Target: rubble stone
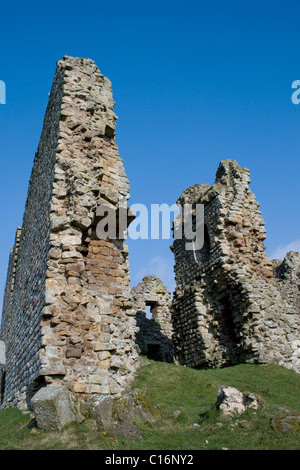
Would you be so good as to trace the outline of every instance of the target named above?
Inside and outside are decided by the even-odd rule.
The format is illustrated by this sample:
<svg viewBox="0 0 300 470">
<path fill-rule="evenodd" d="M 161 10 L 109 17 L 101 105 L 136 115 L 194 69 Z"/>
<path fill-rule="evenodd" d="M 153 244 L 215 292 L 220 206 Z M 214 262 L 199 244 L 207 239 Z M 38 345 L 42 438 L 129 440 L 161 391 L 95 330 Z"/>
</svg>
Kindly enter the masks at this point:
<svg viewBox="0 0 300 470">
<path fill-rule="evenodd" d="M 218 391 L 217 397 L 217 401 L 215 405 L 217 409 L 221 410 L 224 415 L 231 416 L 237 414 L 241 414 L 245 412 L 249 408 L 256 410 L 258 407 L 258 401 L 254 394 L 250 393 L 243 393 L 233 387 L 227 387 L 221 386 Z"/>
<path fill-rule="evenodd" d="M 110 430 L 113 426 L 112 416 L 113 404 L 113 399 L 109 396 L 102 396 L 94 397 L 85 402 L 83 406 L 84 410 L 83 414 L 88 418 L 92 419 L 96 423 L 98 430 Z"/>
<path fill-rule="evenodd" d="M 40 389 L 31 399 L 31 403 L 36 421 L 39 428 L 46 431 L 55 430 L 60 430 L 65 426 L 76 421 L 76 413 L 73 401 L 69 392 L 64 386 L 49 386 Z"/>
</svg>

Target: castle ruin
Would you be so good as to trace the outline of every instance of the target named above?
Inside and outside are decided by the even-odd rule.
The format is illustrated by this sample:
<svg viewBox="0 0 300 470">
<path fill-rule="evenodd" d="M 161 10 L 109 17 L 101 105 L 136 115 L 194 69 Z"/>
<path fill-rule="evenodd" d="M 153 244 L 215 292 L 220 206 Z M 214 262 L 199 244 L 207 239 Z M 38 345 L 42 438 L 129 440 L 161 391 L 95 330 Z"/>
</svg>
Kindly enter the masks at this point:
<svg viewBox="0 0 300 470">
<path fill-rule="evenodd" d="M 94 396 L 119 396 L 134 379 L 140 353 L 154 359 L 195 367 L 222 367 L 244 362 L 257 363 L 279 363 L 300 373 L 299 302 L 300 254 L 289 252 L 284 261 L 269 259 L 265 252 L 264 242 L 266 232 L 257 201 L 249 188 L 249 171 L 233 160 L 225 160 L 220 163 L 214 185 L 198 184 L 186 189 L 177 201 L 178 205 L 191 204 L 193 215 L 197 204 L 204 204 L 204 244 L 201 249 L 185 250 L 186 238 L 175 239 L 171 248 L 175 258 L 176 287 L 173 298 L 156 276 L 147 276 L 130 290 L 129 279 L 128 250 L 124 235 L 124 225 L 115 238 L 98 238 L 97 225 L 101 217 L 97 209 L 102 205 L 118 214 L 125 209 L 129 223 L 134 217 L 127 205 L 129 197 L 129 185 L 115 140 L 116 118 L 110 81 L 102 75 L 92 60 L 65 56 L 57 65 L 40 141 L 35 157 L 22 226 L 17 229 L 15 243 L 10 255 L 4 299 L 0 337 L 0 399 L 3 407 L 16 406 L 25 410 L 36 391 L 47 386 L 62 385 L 81 401 Z M 151 308 L 152 319 L 146 317 L 146 306 Z"/>
<path fill-rule="evenodd" d="M 246 362 L 269 363 L 278 363 L 300 372 L 299 309 L 299 253 L 289 253 L 283 262 L 276 262 L 276 269 L 266 253 L 264 243 L 266 232 L 256 198 L 249 188 L 250 178 L 248 169 L 240 167 L 235 160 L 224 160 L 220 164 L 216 174 L 216 179 L 213 185 L 197 184 L 185 190 L 178 200 L 178 205 L 191 204 L 194 212 L 196 204 L 204 204 L 204 244 L 200 250 L 185 250 L 186 237 L 175 240 L 171 248 L 174 253 L 176 282 L 172 311 L 174 334 L 173 338 L 178 362 L 191 367 L 221 367 Z"/>
<path fill-rule="evenodd" d="M 68 57 L 58 62 L 29 186 L 22 228 L 18 228 L 15 245 L 10 256 L 1 327 L 1 340 L 5 342 L 6 350 L 5 382 L 2 400 L 7 404 L 27 403 L 36 389 L 47 384 L 60 383 L 82 398 L 97 394 L 117 394 L 133 379 L 138 355 L 134 340 L 136 323 L 130 299 L 128 251 L 125 239 L 99 240 L 96 234 L 96 209 L 101 203 L 116 208 L 129 199 L 129 185 L 115 140 L 116 118 L 110 81 L 102 75 L 92 60 Z"/>
</svg>

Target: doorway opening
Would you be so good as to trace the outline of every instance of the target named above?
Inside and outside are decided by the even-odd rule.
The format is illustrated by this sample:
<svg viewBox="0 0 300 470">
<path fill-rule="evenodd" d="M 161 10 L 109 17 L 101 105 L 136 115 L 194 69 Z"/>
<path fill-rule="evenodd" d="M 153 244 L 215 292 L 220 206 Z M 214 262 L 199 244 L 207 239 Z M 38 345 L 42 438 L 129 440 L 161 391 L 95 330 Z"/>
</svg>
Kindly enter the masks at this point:
<svg viewBox="0 0 300 470">
<path fill-rule="evenodd" d="M 147 355 L 148 359 L 156 360 L 159 361 L 161 360 L 161 356 L 160 345 L 158 344 L 148 344 L 148 348 Z"/>
</svg>

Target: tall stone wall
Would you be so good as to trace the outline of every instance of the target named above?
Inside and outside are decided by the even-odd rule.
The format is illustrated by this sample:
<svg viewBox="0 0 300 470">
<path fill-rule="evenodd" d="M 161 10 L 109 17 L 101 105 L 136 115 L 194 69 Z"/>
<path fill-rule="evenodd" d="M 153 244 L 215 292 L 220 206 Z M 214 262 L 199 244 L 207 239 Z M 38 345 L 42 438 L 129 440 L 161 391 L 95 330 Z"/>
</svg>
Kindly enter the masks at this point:
<svg viewBox="0 0 300 470">
<path fill-rule="evenodd" d="M 5 344 L 4 342 L 0 340 L 0 405 L 2 402 L 4 393 L 5 373 L 6 354 L 5 353 Z"/>
<path fill-rule="evenodd" d="M 9 300 L 6 292 L 2 321 L 4 326 L 1 335 L 6 344 L 7 357 L 5 390 L 4 401 L 15 398 L 28 384 L 33 382 L 39 375 L 41 365 L 40 360 L 41 326 L 41 312 L 45 302 L 45 282 L 47 266 L 47 257 L 50 246 L 50 234 L 51 228 L 50 217 L 52 190 L 55 160 L 63 93 L 63 73 L 58 71 L 53 84 L 45 117 L 43 129 L 38 149 L 35 156 L 33 169 L 30 180 L 22 228 L 18 243 L 18 252 L 15 258 L 14 275 L 14 287 Z M 7 281 L 8 287 L 10 284 L 10 272 Z"/>
<path fill-rule="evenodd" d="M 174 339 L 178 362 L 193 367 L 220 367 L 244 362 L 279 363 L 300 372 L 300 362 L 299 321 L 295 319 L 296 309 L 295 300 L 291 309 L 278 286 L 278 280 L 273 278 L 273 264 L 266 254 L 264 243 L 266 232 L 257 201 L 249 188 L 250 179 L 249 170 L 241 167 L 233 159 L 220 162 L 214 185 L 199 184 L 186 189 L 178 201 L 178 205 L 191 204 L 194 212 L 196 204 L 204 204 L 204 246 L 199 250 L 186 250 L 186 238 L 175 240 L 172 248 L 175 258 L 176 288 L 173 303 L 173 315 Z"/>
<path fill-rule="evenodd" d="M 96 231 L 97 222 L 96 209 L 102 203 L 116 209 L 125 204 L 129 197 L 129 185 L 115 140 L 116 118 L 110 81 L 102 75 L 92 60 L 67 57 L 58 63 L 46 113 L 42 134 L 31 177 L 15 269 L 14 289 L 10 299 L 5 300 L 2 325 L 9 323 L 9 335 L 5 326 L 0 334 L 7 346 L 7 359 L 4 402 L 14 404 L 41 384 L 63 383 L 81 399 L 98 393 L 118 394 L 134 376 L 137 353 L 134 341 L 136 326 L 129 285 L 128 249 L 124 239 L 98 239 Z"/>
<path fill-rule="evenodd" d="M 5 287 L 3 303 L 3 314 L 1 319 L 0 340 L 4 338 L 8 341 L 10 333 L 11 320 L 12 312 L 12 303 L 13 295 L 15 280 L 16 267 L 18 256 L 18 249 L 20 240 L 21 232 L 21 227 L 18 227 L 15 238 L 15 243 L 10 252 L 6 283 Z"/>
<path fill-rule="evenodd" d="M 139 347 L 141 354 L 150 358 L 167 362 L 172 362 L 174 353 L 173 336 L 173 331 L 171 315 L 171 295 L 166 288 L 160 279 L 153 275 L 149 275 L 144 277 L 142 281 L 132 289 L 132 295 L 138 330 L 136 337 L 136 342 Z M 147 318 L 146 313 L 146 306 L 150 307 L 152 318 Z"/>
</svg>

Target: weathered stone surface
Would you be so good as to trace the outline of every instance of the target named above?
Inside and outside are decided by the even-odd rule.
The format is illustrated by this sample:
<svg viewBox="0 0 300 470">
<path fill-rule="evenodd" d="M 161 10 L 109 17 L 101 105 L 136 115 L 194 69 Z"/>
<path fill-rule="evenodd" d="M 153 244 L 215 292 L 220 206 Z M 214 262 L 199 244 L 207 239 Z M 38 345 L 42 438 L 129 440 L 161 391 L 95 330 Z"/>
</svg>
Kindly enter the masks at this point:
<svg viewBox="0 0 300 470">
<path fill-rule="evenodd" d="M 280 262 L 279 266 L 275 269 L 277 278 L 282 280 L 286 280 L 299 289 L 300 277 L 300 253 L 293 251 L 288 252 L 283 261 L 278 261 Z"/>
<path fill-rule="evenodd" d="M 198 184 L 186 189 L 178 200 L 178 204 L 182 209 L 185 204 L 191 204 L 193 218 L 196 204 L 204 204 L 204 246 L 200 249 L 186 249 L 187 238 L 176 239 L 171 247 L 175 257 L 176 288 L 173 299 L 172 312 L 176 361 L 191 367 L 219 367 L 247 362 L 268 363 L 276 363 L 300 372 L 299 329 L 299 253 L 289 254 L 284 262 L 274 265 L 265 252 L 264 240 L 266 236 L 264 222 L 258 209 L 259 205 L 249 187 L 250 179 L 248 169 L 240 167 L 235 160 L 225 160 L 220 163 L 213 186 Z M 274 279 L 273 270 L 277 273 Z"/>
<path fill-rule="evenodd" d="M 97 208 L 105 201 L 117 212 L 129 200 L 129 185 L 115 140 L 116 117 L 110 81 L 103 76 L 92 60 L 66 56 L 58 62 L 30 182 L 22 229 L 18 229 L 15 244 L 10 258 L 1 328 L 1 340 L 5 341 L 7 353 L 4 406 L 17 405 L 21 399 L 20 390 L 43 377 L 47 384 L 62 384 L 85 400 L 96 394 L 117 394 L 126 388 L 134 376 L 138 355 L 135 343 L 136 323 L 132 306 L 129 281 L 128 249 L 122 232 L 117 239 L 99 239 L 97 235 Z M 110 354 L 104 360 L 103 353 Z"/>
<path fill-rule="evenodd" d="M 3 306 L 1 321 L 0 338 L 1 340 L 5 341 L 9 335 L 10 331 L 11 323 L 11 318 L 13 313 L 12 308 L 12 302 L 13 294 L 15 283 L 16 265 L 18 257 L 18 250 L 20 241 L 21 231 L 21 227 L 18 227 L 15 238 L 15 244 L 11 249 L 7 274 L 7 279 L 5 287 Z"/>
<path fill-rule="evenodd" d="M 66 356 L 67 358 L 71 358 L 71 357 L 79 359 L 82 355 L 82 348 L 76 347 L 78 348 L 73 347 L 66 350 Z"/>
<path fill-rule="evenodd" d="M 235 388 L 231 387 L 227 387 L 221 386 L 218 391 L 217 397 L 216 408 L 221 410 L 224 415 L 228 415 L 241 414 L 245 412 L 249 408 L 254 409 L 258 409 L 258 401 L 254 394 L 250 393 L 246 394 L 241 392 Z"/>
<path fill-rule="evenodd" d="M 195 222 L 196 204 L 203 204 L 205 211 L 205 240 L 202 249 L 185 250 L 186 238 L 174 240 L 175 271 L 177 284 L 171 308 L 170 294 L 155 276 L 146 276 L 140 284 L 131 290 L 129 284 L 128 248 L 124 237 L 127 227 L 123 227 L 121 213 L 126 209 L 129 223 L 136 215 L 127 205 L 129 197 L 129 185 L 115 140 L 116 117 L 110 81 L 103 76 L 92 60 L 65 56 L 62 61 L 58 61 L 39 146 L 34 161 L 22 226 L 17 229 L 15 243 L 10 255 L 4 299 L 0 336 L 6 347 L 6 364 L 1 376 L 2 407 L 15 406 L 24 409 L 32 391 L 44 384 L 64 385 L 82 401 L 100 395 L 120 395 L 134 378 L 138 360 L 138 350 L 152 358 L 172 362 L 174 355 L 177 363 L 193 367 L 220 367 L 242 362 L 279 363 L 300 373 L 299 304 L 299 278 L 300 254 L 290 251 L 283 262 L 271 261 L 265 253 L 264 241 L 266 232 L 257 201 L 249 188 L 249 170 L 242 168 L 233 159 L 220 162 L 214 185 L 198 184 L 187 189 L 178 200 L 179 207 L 189 202 Z M 98 236 L 97 226 L 102 217 L 98 207 L 103 204 L 117 216 L 117 237 Z M 145 316 L 145 305 L 151 305 L 153 316 L 149 322 Z"/>
<path fill-rule="evenodd" d="M 66 425 L 76 421 L 76 414 L 74 404 L 70 394 L 66 388 L 61 386 L 60 387 L 54 386 L 49 386 L 40 389 L 31 399 L 31 403 L 36 421 L 38 427 L 46 431 L 55 430 L 60 430 Z"/>
<path fill-rule="evenodd" d="M 295 413 L 289 412 L 289 413 L 282 415 L 274 416 L 271 421 L 271 425 L 276 432 L 277 432 L 300 431 L 300 413 Z"/>
<path fill-rule="evenodd" d="M 136 437 L 139 432 L 135 425 L 139 422 L 150 424 L 155 423 L 160 417 L 159 412 L 150 400 L 145 392 L 136 388 L 130 392 L 121 395 L 117 397 L 106 395 L 99 395 L 91 398 L 85 401 L 81 401 L 78 407 L 78 414 L 87 425 L 91 426 L 103 431 L 116 431 L 125 437 Z"/>
<path fill-rule="evenodd" d="M 300 297 L 299 293 L 300 289 L 300 253 L 291 251 L 286 254 L 286 255 L 283 261 L 279 260 L 272 260 L 274 269 L 274 276 L 277 281 L 276 285 L 287 305 L 288 313 L 291 315 L 295 315 L 295 318 L 289 316 L 290 321 L 299 322 L 300 306 Z"/>
<path fill-rule="evenodd" d="M 95 421 L 98 429 L 101 430 L 108 430 L 113 428 L 112 409 L 113 411 L 113 399 L 109 396 L 101 396 L 92 398 L 86 402 L 82 405 L 83 413 L 87 419 L 91 419 Z"/>
<path fill-rule="evenodd" d="M 119 398 L 114 398 L 113 409 L 113 416 L 117 423 L 125 423 L 132 424 L 138 419 L 145 423 L 152 424 L 160 418 L 160 414 L 153 404 L 149 399 L 147 395 L 144 391 L 138 389 L 132 391 L 127 394 L 123 395 Z"/>
<path fill-rule="evenodd" d="M 136 319 L 138 330 L 136 337 L 136 342 L 140 349 L 142 355 L 146 355 L 149 358 L 169 362 L 173 361 L 174 348 L 172 339 L 173 333 L 171 314 L 171 296 L 160 279 L 153 275 L 149 275 L 144 277 L 142 281 L 131 290 L 133 301 L 134 309 L 136 313 Z M 150 306 L 152 318 L 150 319 L 146 317 L 146 306 Z"/>
<path fill-rule="evenodd" d="M 4 390 L 5 374 L 5 365 L 1 364 L 0 365 L 0 404 L 2 403 L 3 399 Z"/>
<path fill-rule="evenodd" d="M 4 341 L 0 341 L 0 364 L 2 364 L 2 365 L 6 363 L 5 345 Z"/>
</svg>

